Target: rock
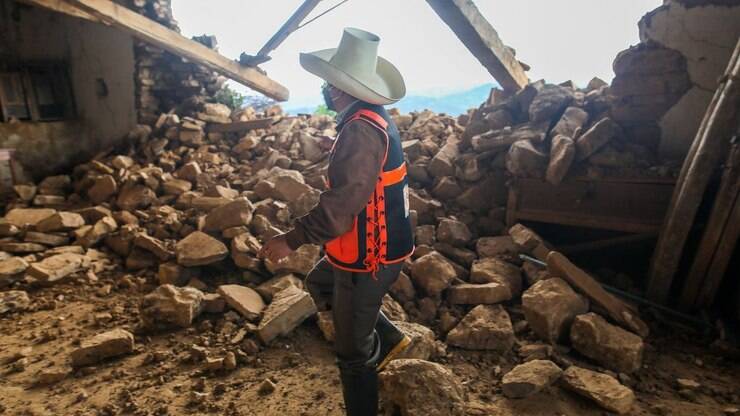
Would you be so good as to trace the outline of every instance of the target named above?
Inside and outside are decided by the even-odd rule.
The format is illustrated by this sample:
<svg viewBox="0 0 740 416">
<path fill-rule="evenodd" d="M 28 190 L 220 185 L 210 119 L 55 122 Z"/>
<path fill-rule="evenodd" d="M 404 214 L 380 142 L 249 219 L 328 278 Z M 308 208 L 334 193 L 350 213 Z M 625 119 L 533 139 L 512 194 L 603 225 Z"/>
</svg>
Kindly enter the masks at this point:
<svg viewBox="0 0 740 416">
<path fill-rule="evenodd" d="M 509 398 L 524 398 L 534 394 L 553 384 L 562 375 L 562 370 L 555 364 L 548 360 L 533 360 L 526 363 L 516 366 L 502 378 L 502 390 L 504 395 Z"/>
<path fill-rule="evenodd" d="M 88 198 L 95 204 L 100 204 L 106 201 L 118 192 L 118 186 L 114 178 L 110 175 L 103 175 L 95 179 L 94 185 L 87 190 Z"/>
<path fill-rule="evenodd" d="M 465 246 L 472 238 L 472 234 L 468 228 L 464 223 L 453 219 L 445 218 L 440 221 L 437 230 L 437 240 L 444 243 L 447 243 L 454 246 Z"/>
<path fill-rule="evenodd" d="M 567 335 L 571 324 L 576 316 L 588 312 L 588 301 L 575 292 L 564 280 L 556 278 L 539 281 L 525 291 L 522 297 L 522 307 L 525 317 L 533 331 L 543 340 L 552 343 L 560 342 Z"/>
<path fill-rule="evenodd" d="M 415 227 L 415 241 L 417 245 L 425 245 L 432 246 L 436 241 L 436 233 L 434 225 L 423 225 Z"/>
<path fill-rule="evenodd" d="M 173 326 L 177 326 L 185 328 L 190 326 L 194 320 L 202 311 L 203 294 L 200 290 L 190 287 L 178 288 L 172 285 L 167 284 L 160 286 L 152 292 L 144 296 L 140 308 L 140 316 L 145 328 L 153 328 Z"/>
<path fill-rule="evenodd" d="M 58 212 L 38 222 L 35 227 L 37 231 L 44 233 L 63 231 L 67 231 L 75 229 L 85 225 L 85 221 L 79 214 L 70 212 Z"/>
<path fill-rule="evenodd" d="M 177 172 L 177 176 L 181 179 L 186 180 L 192 183 L 196 182 L 198 177 L 202 172 L 200 167 L 198 163 L 194 161 L 192 161 L 183 165 Z"/>
<path fill-rule="evenodd" d="M 265 396 L 271 394 L 276 390 L 276 386 L 274 382 L 273 382 L 269 379 L 265 379 L 260 385 L 258 389 L 258 394 L 262 396 Z"/>
<path fill-rule="evenodd" d="M 195 277 L 193 271 L 195 269 L 189 269 L 181 266 L 173 262 L 166 263 L 161 263 L 158 268 L 158 272 L 157 277 L 160 285 L 170 284 L 176 286 L 184 286 L 191 278 Z"/>
<path fill-rule="evenodd" d="M 455 161 L 459 154 L 458 146 L 457 143 L 447 143 L 439 150 L 429 163 L 428 170 L 430 174 L 434 177 L 454 176 L 455 172 Z"/>
<path fill-rule="evenodd" d="M 221 294 L 229 306 L 236 310 L 249 321 L 257 321 L 265 307 L 265 304 L 261 296 L 254 290 L 248 287 L 239 285 L 223 285 L 218 287 L 218 293 Z"/>
<path fill-rule="evenodd" d="M 158 257 L 160 261 L 166 261 L 173 257 L 174 253 L 168 249 L 164 243 L 160 240 L 143 233 L 139 233 L 133 240 L 133 245 L 141 248 L 153 254 Z"/>
<path fill-rule="evenodd" d="M 508 284 L 501 282 L 490 282 L 492 283 L 474 284 L 465 283 L 450 287 L 448 290 L 448 301 L 453 305 L 462 304 L 474 305 L 485 304 L 494 304 L 506 301 L 512 299 L 512 291 Z"/>
<path fill-rule="evenodd" d="M 35 232 L 31 231 L 27 231 L 24 237 L 24 242 L 43 244 L 43 245 L 55 247 L 58 246 L 69 245 L 70 239 L 67 234 L 63 233 L 59 233 L 51 234 Z"/>
<path fill-rule="evenodd" d="M 596 123 L 576 140 L 576 158 L 580 161 L 586 159 L 590 156 L 595 153 L 605 145 L 612 139 L 621 135 L 621 129 L 618 124 L 608 117 L 601 120 Z"/>
<path fill-rule="evenodd" d="M 402 303 L 413 301 L 416 297 L 416 292 L 412 282 L 408 275 L 402 272 L 401 272 L 398 277 L 394 283 L 390 288 L 390 294 L 398 301 Z"/>
<path fill-rule="evenodd" d="M 105 217 L 98 221 L 79 237 L 77 241 L 78 244 L 86 248 L 92 247 L 96 245 L 118 228 L 116 221 L 111 217 Z"/>
<path fill-rule="evenodd" d="M 411 342 L 405 350 L 397 356 L 397 359 L 416 359 L 427 360 L 439 355 L 439 351 L 444 349 L 444 346 L 437 340 L 433 331 L 427 327 L 416 323 L 401 321 L 393 321 L 394 325 L 410 338 Z"/>
<path fill-rule="evenodd" d="M 26 310 L 30 305 L 31 301 L 27 293 L 27 292 L 19 290 L 10 290 L 8 291 L 0 291 L 0 315 Z"/>
<path fill-rule="evenodd" d="M 312 270 L 314 266 L 319 260 L 321 256 L 321 249 L 318 245 L 307 244 L 302 246 L 285 258 L 276 263 L 271 262 L 269 259 L 265 261 L 265 265 L 268 271 L 273 274 L 293 273 L 305 276 Z"/>
<path fill-rule="evenodd" d="M 21 243 L 9 241 L 0 242 L 0 251 L 16 254 L 34 253 L 41 252 L 46 250 L 46 246 L 40 244 L 34 243 Z"/>
<path fill-rule="evenodd" d="M 0 222 L 0 237 L 13 237 L 19 234 L 21 230 L 16 226 L 12 224 L 5 222 Z"/>
<path fill-rule="evenodd" d="M 446 340 L 448 344 L 462 348 L 476 350 L 492 350 L 501 353 L 509 351 L 515 343 L 515 336 L 509 315 L 501 305 L 479 305 L 474 308 L 461 320 L 459 324 L 448 333 Z"/>
<path fill-rule="evenodd" d="M 566 175 L 575 157 L 576 153 L 575 144 L 572 139 L 563 135 L 557 135 L 552 140 L 549 163 L 546 172 L 546 180 L 553 185 L 558 185 Z"/>
<path fill-rule="evenodd" d="M 388 294 L 385 294 L 382 300 L 381 308 L 381 312 L 385 314 L 387 318 L 393 321 L 408 321 L 408 316 L 402 306 L 396 301 Z"/>
<path fill-rule="evenodd" d="M 318 311 L 317 314 L 317 324 L 323 335 L 326 340 L 332 344 L 335 340 L 335 330 L 333 320 L 332 311 Z"/>
<path fill-rule="evenodd" d="M 15 186 L 14 184 L 13 189 L 18 197 L 25 202 L 29 202 L 33 200 L 36 195 L 37 191 L 37 187 L 33 185 L 20 184 Z"/>
<path fill-rule="evenodd" d="M 476 244 L 476 250 L 480 258 L 494 257 L 509 258 L 518 259 L 519 249 L 516 245 L 511 237 L 507 236 L 498 236 L 496 237 L 483 237 L 479 238 Z"/>
<path fill-rule="evenodd" d="M 71 274 L 81 271 L 89 267 L 91 259 L 87 256 L 73 253 L 63 253 L 48 257 L 40 262 L 32 264 L 28 269 L 27 273 L 41 282 L 47 284 L 56 282 L 66 277 Z"/>
<path fill-rule="evenodd" d="M 535 123 L 549 121 L 562 112 L 573 99 L 573 95 L 572 91 L 566 88 L 555 85 L 548 85 L 541 88 L 533 100 L 529 108 L 529 117 L 530 121 Z"/>
<path fill-rule="evenodd" d="M 265 301 L 270 302 L 275 294 L 290 286 L 296 287 L 302 290 L 303 286 L 303 282 L 300 278 L 293 274 L 285 275 L 274 277 L 256 287 L 255 290 L 262 296 Z"/>
<path fill-rule="evenodd" d="M 509 233 L 514 243 L 520 250 L 531 254 L 542 261 L 546 261 L 548 255 L 551 251 L 542 237 L 530 229 L 520 224 L 516 224 L 509 229 Z"/>
<path fill-rule="evenodd" d="M 635 396 L 632 390 L 622 385 L 613 377 L 575 366 L 572 366 L 563 372 L 561 379 L 562 383 L 565 388 L 589 399 L 605 409 L 620 414 L 625 414 L 630 411 L 635 401 Z"/>
<path fill-rule="evenodd" d="M 156 198 L 156 194 L 148 187 L 143 185 L 135 185 L 131 186 L 124 186 L 118 195 L 116 202 L 117 205 L 121 210 L 132 211 L 139 209 L 147 208 Z"/>
<path fill-rule="evenodd" d="M 701 384 L 695 380 L 683 378 L 677 378 L 676 380 L 676 384 L 679 389 L 684 390 L 690 390 L 694 391 L 699 389 L 701 388 Z"/>
<path fill-rule="evenodd" d="M 2 287 L 11 284 L 19 274 L 24 272 L 30 265 L 23 258 L 14 256 L 0 261 L 0 287 Z"/>
<path fill-rule="evenodd" d="M 116 329 L 96 335 L 89 339 L 82 341 L 79 347 L 71 353 L 71 363 L 73 367 L 80 367 L 92 365 L 109 358 L 127 354 L 133 352 L 134 346 L 134 335 L 129 332 L 122 329 Z"/>
<path fill-rule="evenodd" d="M 570 332 L 570 339 L 574 348 L 583 355 L 596 361 L 604 367 L 616 372 L 629 373 L 636 371 L 642 366 L 642 359 L 644 347 L 642 339 L 638 336 L 621 328 L 611 324 L 595 313 L 589 313 L 575 317 Z"/>
<path fill-rule="evenodd" d="M 456 277 L 456 273 L 454 269 L 443 256 L 436 252 L 432 252 L 415 260 L 411 266 L 411 277 L 416 286 L 420 287 L 424 293 L 430 296 L 436 296 L 442 293 L 451 284 L 452 280 Z"/>
<path fill-rule="evenodd" d="M 298 326 L 307 318 L 316 313 L 316 307 L 311 297 L 307 292 L 292 286 L 291 286 L 275 294 L 272 302 L 265 311 L 262 319 L 257 329 L 257 334 L 259 338 L 263 343 L 267 344 L 280 335 L 286 335 Z"/>
<path fill-rule="evenodd" d="M 45 368 L 39 371 L 37 375 L 36 382 L 37 385 L 50 385 L 55 384 L 63 380 L 67 377 L 72 373 L 72 368 L 65 366 L 63 367 L 57 367 Z"/>
<path fill-rule="evenodd" d="M 273 197 L 283 201 L 294 201 L 296 200 L 305 193 L 311 191 L 312 187 L 304 183 L 302 176 L 290 175 L 283 174 L 274 178 L 274 182 Z"/>
<path fill-rule="evenodd" d="M 440 364 L 418 359 L 399 359 L 391 362 L 379 376 L 380 395 L 387 402 L 400 409 L 400 414 L 408 416 L 465 416 L 465 392 L 452 372 Z"/>
<path fill-rule="evenodd" d="M 66 199 L 64 196 L 50 195 L 37 195 L 33 201 L 33 205 L 40 206 L 60 206 L 66 204 Z"/>
<path fill-rule="evenodd" d="M 534 147 L 531 141 L 527 140 L 520 140 L 510 146 L 507 156 L 506 163 L 507 170 L 513 175 L 519 177 L 540 177 L 544 169 L 548 162 L 548 158 L 546 154 Z"/>
<path fill-rule="evenodd" d="M 551 131 L 551 136 L 554 137 L 561 135 L 571 139 L 575 137 L 576 131 L 582 128 L 588 122 L 588 113 L 581 108 L 572 106 L 567 108 L 558 122 Z"/>
<path fill-rule="evenodd" d="M 452 200 L 457 197 L 462 193 L 462 189 L 458 182 L 452 177 L 447 176 L 438 178 L 431 192 L 434 196 L 440 199 L 445 200 Z"/>
<path fill-rule="evenodd" d="M 250 201 L 245 198 L 239 198 L 231 202 L 214 209 L 207 215 L 204 227 L 206 231 L 221 231 L 233 227 L 249 225 L 252 219 L 252 215 L 254 208 Z"/>
<path fill-rule="evenodd" d="M 505 284 L 509 286 L 512 295 L 518 295 L 522 289 L 522 282 L 521 271 L 517 266 L 495 258 L 485 258 L 473 262 L 470 273 L 470 281 L 473 283 L 490 283 L 495 282 Z"/>
<path fill-rule="evenodd" d="M 327 153 L 322 148 L 320 144 L 320 139 L 309 134 L 301 132 L 298 136 L 298 142 L 300 143 L 304 158 L 314 163 L 320 161 Z"/>
<path fill-rule="evenodd" d="M 111 165 L 117 169 L 127 169 L 134 165 L 135 161 L 131 158 L 123 155 L 119 155 L 114 157 L 111 161 Z"/>
<path fill-rule="evenodd" d="M 180 265 L 188 267 L 205 265 L 217 262 L 223 260 L 228 254 L 228 249 L 222 242 L 202 232 L 195 231 L 177 243 L 176 248 L 177 261 Z"/>
<path fill-rule="evenodd" d="M 173 179 L 166 181 L 162 184 L 162 188 L 163 192 L 167 195 L 179 195 L 189 191 L 192 189 L 192 183 L 186 180 L 182 179 Z"/>
<path fill-rule="evenodd" d="M 548 126 L 547 123 L 539 124 L 534 124 L 528 123 L 513 128 L 509 127 L 491 131 L 474 136 L 471 140 L 471 144 L 474 150 L 480 153 L 488 151 L 502 151 L 507 149 L 515 143 L 522 141 L 529 141 L 537 144 L 541 143 L 545 140 Z"/>
<path fill-rule="evenodd" d="M 4 218 L 7 223 L 20 227 L 36 225 L 41 221 L 55 214 L 57 211 L 53 209 L 45 208 L 15 208 L 6 213 Z"/>
</svg>

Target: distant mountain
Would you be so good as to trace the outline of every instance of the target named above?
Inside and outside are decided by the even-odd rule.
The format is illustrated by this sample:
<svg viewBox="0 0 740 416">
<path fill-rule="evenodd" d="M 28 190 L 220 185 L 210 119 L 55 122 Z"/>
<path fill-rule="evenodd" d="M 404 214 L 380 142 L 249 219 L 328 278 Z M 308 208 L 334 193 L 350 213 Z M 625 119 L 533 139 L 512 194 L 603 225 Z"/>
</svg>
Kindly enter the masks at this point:
<svg viewBox="0 0 740 416">
<path fill-rule="evenodd" d="M 491 83 L 487 83 L 465 91 L 459 91 L 437 96 L 415 95 L 411 95 L 407 96 L 391 107 L 396 107 L 403 113 L 408 113 L 414 111 L 421 111 L 427 109 L 437 113 L 444 113 L 455 116 L 465 113 L 471 108 L 476 108 L 484 101 L 488 98 L 491 89 L 497 85 Z M 311 107 L 302 107 L 286 108 L 286 111 L 292 114 L 303 113 L 312 113 L 316 110 L 316 106 Z"/>
</svg>

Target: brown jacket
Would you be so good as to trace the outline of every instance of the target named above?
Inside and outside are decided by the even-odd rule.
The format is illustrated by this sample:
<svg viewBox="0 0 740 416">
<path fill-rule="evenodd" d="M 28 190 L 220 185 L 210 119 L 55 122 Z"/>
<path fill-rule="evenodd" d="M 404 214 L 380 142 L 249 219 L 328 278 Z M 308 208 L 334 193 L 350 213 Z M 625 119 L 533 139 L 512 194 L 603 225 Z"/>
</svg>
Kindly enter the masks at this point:
<svg viewBox="0 0 740 416">
<path fill-rule="evenodd" d="M 372 194 L 379 174 L 381 170 L 386 148 L 386 138 L 378 129 L 361 120 L 354 120 L 346 124 L 340 133 L 328 169 L 328 177 L 331 187 L 320 195 L 319 203 L 306 215 L 297 220 L 294 229 L 286 234 L 288 245 L 294 250 L 304 244 L 311 243 L 321 245 L 343 234 L 351 229 L 355 218 L 364 208 Z"/>
</svg>

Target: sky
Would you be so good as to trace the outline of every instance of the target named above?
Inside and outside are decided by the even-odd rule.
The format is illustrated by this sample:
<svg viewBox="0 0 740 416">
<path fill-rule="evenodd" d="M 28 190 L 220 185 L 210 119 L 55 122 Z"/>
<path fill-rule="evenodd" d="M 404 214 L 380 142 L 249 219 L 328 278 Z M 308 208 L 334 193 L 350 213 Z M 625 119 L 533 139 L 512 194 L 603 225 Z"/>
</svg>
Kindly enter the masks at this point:
<svg viewBox="0 0 740 416">
<path fill-rule="evenodd" d="M 271 55 L 273 59 L 261 66 L 271 78 L 287 87 L 292 95 L 285 108 L 314 105 L 321 103 L 320 90 L 321 80 L 303 70 L 298 63 L 298 53 L 338 46 L 343 27 L 356 27 L 376 33 L 381 37 L 379 54 L 394 63 L 404 76 L 408 94 L 433 96 L 466 89 L 494 81 L 491 76 L 428 5 L 425 0 L 350 0 L 331 12 L 295 32 Z M 475 0 L 476 5 L 498 33 L 504 43 L 516 49 L 518 59 L 532 67 L 528 74 L 531 80 L 543 79 L 555 83 L 571 80 L 583 87 L 596 75 L 609 83 L 613 77 L 612 62 L 617 53 L 639 42 L 637 22 L 647 12 L 661 5 L 661 0 Z M 256 53 L 303 1 L 297 0 L 172 0 L 174 14 L 185 36 L 208 34 L 217 36 L 220 54 L 237 59 L 241 52 Z M 307 20 L 336 4 L 340 0 L 323 0 Z M 251 92 L 244 86 L 233 84 L 240 92 Z"/>
</svg>

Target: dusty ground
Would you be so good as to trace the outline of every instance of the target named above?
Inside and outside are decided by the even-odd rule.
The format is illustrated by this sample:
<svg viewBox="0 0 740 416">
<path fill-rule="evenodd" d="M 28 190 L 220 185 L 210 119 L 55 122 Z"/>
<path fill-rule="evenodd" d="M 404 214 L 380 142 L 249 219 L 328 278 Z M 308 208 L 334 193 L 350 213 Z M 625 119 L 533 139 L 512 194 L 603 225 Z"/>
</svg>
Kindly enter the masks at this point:
<svg viewBox="0 0 740 416">
<path fill-rule="evenodd" d="M 72 372 L 60 382 L 45 386 L 36 385 L 39 371 L 64 368 L 70 352 L 80 340 L 109 328 L 122 327 L 136 332 L 138 300 L 149 289 L 143 280 L 102 278 L 93 283 L 82 279 L 29 292 L 35 302 L 31 311 L 0 317 L 0 415 L 179 415 L 183 414 L 248 415 L 343 415 L 339 381 L 331 349 L 313 322 L 307 322 L 292 334 L 257 352 L 249 351 L 241 357 L 239 367 L 233 372 L 208 372 L 202 362 L 192 362 L 190 350 L 193 344 L 207 347 L 211 356 L 222 356 L 227 351 L 250 349 L 251 341 L 231 342 L 241 326 L 238 320 L 230 321 L 223 314 L 202 316 L 193 328 L 153 334 L 136 333 L 135 354 Z M 639 400 L 632 415 L 708 416 L 725 414 L 725 409 L 740 405 L 740 364 L 709 351 L 704 340 L 691 334 L 679 333 L 671 337 L 657 336 L 651 339 L 644 368 L 637 373 L 620 379 L 635 390 Z M 443 363 L 451 368 L 467 389 L 471 415 L 599 415 L 608 414 L 589 403 L 556 387 L 525 400 L 509 400 L 500 395 L 500 377 L 514 365 L 516 355 L 501 357 L 494 354 L 450 349 Z M 696 392 L 678 391 L 675 380 L 679 377 L 693 379 L 702 385 Z M 562 350 L 553 359 L 587 365 L 572 353 Z M 25 348 L 28 356 L 25 368 L 17 372 L 23 361 L 8 362 Z M 267 378 L 276 384 L 274 392 L 260 394 L 260 387 Z M 526 342 L 534 337 L 525 333 L 519 337 Z M 109 284 L 113 291 L 106 294 Z"/>
</svg>

